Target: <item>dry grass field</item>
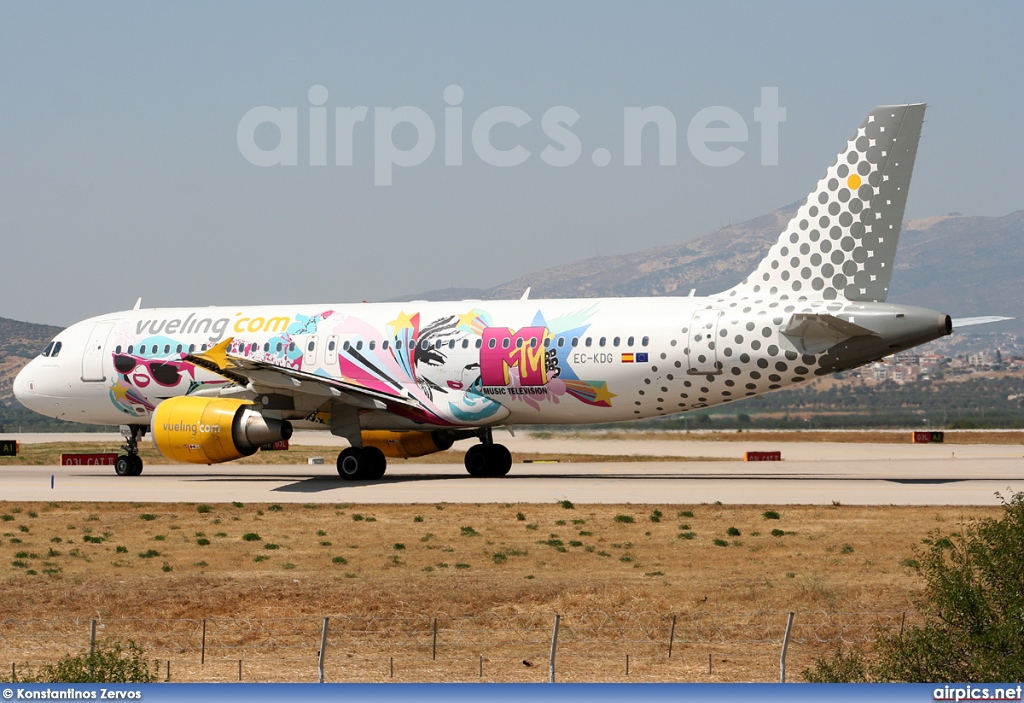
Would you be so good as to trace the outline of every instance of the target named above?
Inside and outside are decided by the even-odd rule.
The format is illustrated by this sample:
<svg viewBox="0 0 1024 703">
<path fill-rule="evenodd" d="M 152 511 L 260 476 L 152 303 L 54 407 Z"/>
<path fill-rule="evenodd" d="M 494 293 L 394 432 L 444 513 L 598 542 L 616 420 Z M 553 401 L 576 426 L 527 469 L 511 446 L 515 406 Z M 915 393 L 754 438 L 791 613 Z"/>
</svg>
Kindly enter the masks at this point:
<svg viewBox="0 0 1024 703">
<path fill-rule="evenodd" d="M 152 656 L 171 661 L 172 680 L 237 680 L 238 660 L 244 660 L 244 680 L 312 680 L 323 617 L 333 617 L 326 666 L 328 680 L 375 681 L 393 680 L 462 681 L 488 680 L 544 681 L 553 612 L 566 618 L 559 651 L 559 680 L 610 681 L 777 681 L 779 645 L 787 611 L 798 613 L 789 671 L 797 672 L 844 641 L 870 640 L 879 625 L 897 627 L 903 611 L 912 611 L 923 582 L 913 567 L 914 550 L 935 531 L 956 532 L 962 519 L 998 515 L 999 508 L 802 506 L 445 504 L 395 505 L 0 503 L 0 587 L 4 596 L 0 661 L 35 664 L 86 645 L 89 620 L 98 619 L 103 638 L 131 634 Z M 200 666 L 199 624 L 206 617 L 210 631 L 205 663 Z M 434 617 L 441 621 L 437 659 L 432 658 L 430 628 Z M 673 658 L 666 655 L 671 617 L 678 618 Z M 631 654 L 631 673 L 624 675 L 626 654 Z"/>
</svg>

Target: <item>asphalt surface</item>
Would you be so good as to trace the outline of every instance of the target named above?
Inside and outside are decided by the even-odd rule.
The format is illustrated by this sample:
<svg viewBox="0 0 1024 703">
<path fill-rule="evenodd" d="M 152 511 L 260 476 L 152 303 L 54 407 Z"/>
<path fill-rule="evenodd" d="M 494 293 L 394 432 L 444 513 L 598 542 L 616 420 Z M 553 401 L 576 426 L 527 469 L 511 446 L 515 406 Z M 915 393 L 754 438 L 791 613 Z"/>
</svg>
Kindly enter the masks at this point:
<svg viewBox="0 0 1024 703">
<path fill-rule="evenodd" d="M 578 503 L 694 504 L 720 501 L 725 504 L 969 505 L 998 505 L 997 492 L 1024 491 L 1024 445 L 933 445 L 785 442 L 575 440 L 496 437 L 513 452 L 660 456 L 679 457 L 680 461 L 526 464 L 517 461 L 508 477 L 497 479 L 471 478 L 460 465 L 416 464 L 414 460 L 392 460 L 384 479 L 371 482 L 342 482 L 333 465 L 307 465 L 301 447 L 336 443 L 325 433 L 297 433 L 290 452 L 300 464 L 271 466 L 217 465 L 149 465 L 140 477 L 117 477 L 112 467 L 0 466 L 0 500 L 27 501 L 227 502 L 422 503 L 451 502 L 492 503 L 542 503 L 568 499 Z M 754 450 L 781 450 L 782 462 L 743 462 L 743 453 Z M 67 441 L 59 435 L 25 436 L 19 440 Z M 455 446 L 465 450 L 469 441 Z"/>
</svg>

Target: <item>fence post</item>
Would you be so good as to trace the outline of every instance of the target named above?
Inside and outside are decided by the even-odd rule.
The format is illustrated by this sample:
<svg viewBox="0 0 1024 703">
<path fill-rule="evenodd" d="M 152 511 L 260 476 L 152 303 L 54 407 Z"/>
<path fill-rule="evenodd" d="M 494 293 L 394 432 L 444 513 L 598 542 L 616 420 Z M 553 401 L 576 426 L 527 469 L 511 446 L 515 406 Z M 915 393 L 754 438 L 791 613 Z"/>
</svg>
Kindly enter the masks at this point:
<svg viewBox="0 0 1024 703">
<path fill-rule="evenodd" d="M 560 615 L 556 613 L 554 624 L 549 661 L 549 683 L 555 683 L 555 661 L 558 636 L 560 624 Z"/>
<path fill-rule="evenodd" d="M 437 620 L 436 616 L 433 620 L 433 633 L 432 656 L 432 660 L 436 660 L 437 636 Z"/>
<path fill-rule="evenodd" d="M 242 680 L 242 662 L 241 658 L 238 662 L 238 681 L 241 682 Z"/>
<path fill-rule="evenodd" d="M 712 654 L 710 651 L 708 654 L 708 674 L 711 675 L 712 673 Z"/>
<path fill-rule="evenodd" d="M 392 678 L 394 677 L 394 673 L 393 656 L 392 656 L 388 659 L 390 659 L 390 677 Z"/>
<path fill-rule="evenodd" d="M 206 637 L 207 623 L 206 618 L 203 618 L 202 623 L 202 630 L 201 653 L 201 665 L 205 665 L 205 651 Z"/>
<path fill-rule="evenodd" d="M 905 611 L 902 612 L 901 620 L 900 633 L 900 634 L 901 639 L 904 633 L 904 630 L 906 615 Z"/>
<path fill-rule="evenodd" d="M 96 630 L 96 626 L 97 622 L 94 618 L 92 621 L 91 619 L 90 632 L 89 654 L 91 657 L 94 653 L 95 648 Z"/>
<path fill-rule="evenodd" d="M 482 653 L 479 657 L 479 678 L 482 678 L 483 674 L 483 658 Z"/>
<path fill-rule="evenodd" d="M 674 633 L 676 625 L 676 615 L 673 615 L 670 636 L 668 651 L 668 657 L 671 658 L 673 649 L 674 637 Z"/>
<path fill-rule="evenodd" d="M 324 683 L 324 666 L 325 654 L 327 643 L 327 635 L 328 631 L 329 617 L 325 617 L 323 623 L 321 643 L 319 654 L 318 669 L 319 679 L 319 683 Z"/>
<path fill-rule="evenodd" d="M 170 682 L 171 674 L 171 664 L 170 659 L 167 659 L 166 664 L 166 682 Z"/>
<path fill-rule="evenodd" d="M 626 663 L 625 674 L 628 678 L 629 674 L 629 666 L 630 656 L 627 652 L 626 657 Z"/>
<path fill-rule="evenodd" d="M 794 618 L 794 612 L 789 612 L 780 660 L 780 683 L 785 683 L 786 669 L 786 655 L 791 633 L 791 630 Z"/>
<path fill-rule="evenodd" d="M 12 676 L 11 680 L 13 684 L 17 682 L 16 673 L 16 666 L 15 662 L 12 662 Z"/>
</svg>

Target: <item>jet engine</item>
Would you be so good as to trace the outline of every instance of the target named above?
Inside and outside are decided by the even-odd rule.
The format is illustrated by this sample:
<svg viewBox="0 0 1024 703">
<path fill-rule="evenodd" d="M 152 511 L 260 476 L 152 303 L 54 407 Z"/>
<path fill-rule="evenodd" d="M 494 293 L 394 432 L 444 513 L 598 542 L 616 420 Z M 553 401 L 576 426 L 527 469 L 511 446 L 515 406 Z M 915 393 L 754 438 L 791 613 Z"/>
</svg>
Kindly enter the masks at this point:
<svg viewBox="0 0 1024 703">
<path fill-rule="evenodd" d="M 293 433 L 289 421 L 268 418 L 252 408 L 253 403 L 245 400 L 207 398 L 184 396 L 167 399 L 158 405 L 153 415 L 151 428 L 155 444 L 163 456 L 174 461 L 201 464 L 221 463 L 254 454 L 261 445 L 289 439 Z"/>
<path fill-rule="evenodd" d="M 417 457 L 449 449 L 453 444 L 454 440 L 462 437 L 452 436 L 451 431 L 404 431 L 366 430 L 361 433 L 364 447 L 372 446 L 381 450 L 385 456 L 393 458 L 406 458 Z"/>
</svg>

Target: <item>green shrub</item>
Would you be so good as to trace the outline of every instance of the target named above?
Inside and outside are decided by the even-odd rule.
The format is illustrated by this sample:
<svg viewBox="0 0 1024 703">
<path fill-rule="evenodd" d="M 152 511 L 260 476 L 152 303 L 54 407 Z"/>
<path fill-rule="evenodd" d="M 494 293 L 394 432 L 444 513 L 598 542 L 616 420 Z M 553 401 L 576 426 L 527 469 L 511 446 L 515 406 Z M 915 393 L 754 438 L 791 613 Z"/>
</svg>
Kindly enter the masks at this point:
<svg viewBox="0 0 1024 703">
<path fill-rule="evenodd" d="M 247 533 L 242 536 L 243 541 L 250 542 L 261 541 L 262 538 L 256 533 Z"/>
<path fill-rule="evenodd" d="M 680 517 L 693 518 L 694 516 L 693 512 L 689 510 L 678 511 L 678 516 Z"/>
<path fill-rule="evenodd" d="M 265 543 L 264 545 L 264 549 L 269 550 L 276 550 L 280 548 L 278 544 L 272 543 Z"/>
<path fill-rule="evenodd" d="M 157 550 L 151 549 L 144 552 L 138 554 L 139 558 L 151 558 L 156 557 L 161 555 Z"/>
<path fill-rule="evenodd" d="M 567 499 L 562 499 L 559 504 L 562 508 L 567 509 L 574 509 L 574 505 L 571 501 Z"/>
<path fill-rule="evenodd" d="M 213 507 L 209 505 L 202 504 L 198 505 L 196 509 L 199 514 L 207 514 L 213 512 Z"/>
<path fill-rule="evenodd" d="M 526 518 L 525 514 L 521 512 L 516 512 L 516 517 L 517 521 L 524 521 L 527 519 Z"/>
<path fill-rule="evenodd" d="M 784 531 L 776 528 L 772 530 L 770 534 L 775 537 L 781 537 L 785 535 Z"/>
<path fill-rule="evenodd" d="M 621 514 L 615 516 L 614 521 L 618 523 L 622 523 L 627 524 L 636 522 L 633 516 Z"/>
<path fill-rule="evenodd" d="M 336 556 L 332 558 L 332 563 L 339 564 L 346 564 L 348 563 L 346 558 L 342 556 Z"/>
<path fill-rule="evenodd" d="M 649 517 L 649 521 L 656 523 L 660 522 L 663 515 L 660 510 L 654 509 Z"/>
<path fill-rule="evenodd" d="M 729 542 L 725 540 L 717 538 L 713 541 L 716 546 L 722 547 L 726 547 L 729 546 Z"/>
<path fill-rule="evenodd" d="M 66 655 L 53 664 L 44 665 L 35 672 L 30 672 L 21 676 L 21 682 L 26 683 L 153 683 L 157 681 L 158 666 L 156 661 L 148 662 L 144 657 L 142 649 L 131 640 L 124 646 L 119 640 L 107 643 L 97 642 L 94 651 L 90 654 Z"/>
<path fill-rule="evenodd" d="M 741 534 L 740 530 L 734 527 L 729 527 L 727 530 L 727 535 L 732 536 L 740 536 Z"/>
<path fill-rule="evenodd" d="M 140 514 L 140 519 L 141 519 L 145 521 L 152 521 L 156 519 L 156 515 L 151 514 L 147 514 L 143 513 L 145 514 Z"/>
<path fill-rule="evenodd" d="M 768 510 L 763 513 L 763 518 L 773 520 L 780 520 L 780 515 L 777 511 L 773 510 Z"/>
<path fill-rule="evenodd" d="M 479 533 L 471 526 L 460 526 L 460 532 L 461 536 L 466 537 L 479 536 Z"/>
</svg>

